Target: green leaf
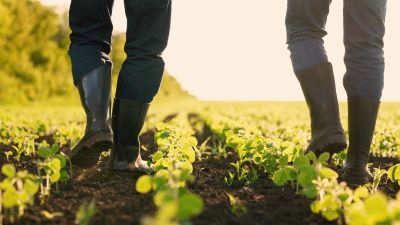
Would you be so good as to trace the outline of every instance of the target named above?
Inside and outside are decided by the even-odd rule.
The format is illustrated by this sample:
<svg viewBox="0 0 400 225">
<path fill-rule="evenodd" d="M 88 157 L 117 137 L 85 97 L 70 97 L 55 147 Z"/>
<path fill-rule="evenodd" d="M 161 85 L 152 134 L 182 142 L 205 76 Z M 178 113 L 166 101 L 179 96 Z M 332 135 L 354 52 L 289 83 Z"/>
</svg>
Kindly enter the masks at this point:
<svg viewBox="0 0 400 225">
<path fill-rule="evenodd" d="M 398 180 L 400 180 L 400 164 L 397 164 L 397 165 L 390 167 L 387 173 L 388 176 L 391 181 L 394 182 Z"/>
<path fill-rule="evenodd" d="M 191 149 L 187 151 L 186 154 L 190 163 L 191 163 L 195 162 L 196 154 L 194 150 Z"/>
<path fill-rule="evenodd" d="M 61 171 L 60 182 L 67 182 L 70 178 L 70 177 L 67 171 L 63 170 Z"/>
<path fill-rule="evenodd" d="M 333 221 L 338 219 L 340 216 L 339 212 L 336 210 L 329 209 L 329 210 L 324 211 L 322 212 L 322 216 L 329 221 Z"/>
<path fill-rule="evenodd" d="M 273 180 L 275 184 L 279 186 L 283 186 L 287 181 L 285 171 L 284 169 L 279 169 L 281 170 L 276 171 L 273 176 Z"/>
<path fill-rule="evenodd" d="M 364 208 L 362 202 L 358 202 L 351 205 L 345 210 L 346 222 L 350 225 L 365 225 L 367 217 L 368 217 L 367 213 L 366 213 Z"/>
<path fill-rule="evenodd" d="M 57 158 L 53 158 L 55 159 L 52 159 L 49 165 L 52 170 L 57 171 L 59 172 L 61 169 L 61 161 Z"/>
<path fill-rule="evenodd" d="M 325 163 L 329 160 L 330 156 L 331 155 L 327 152 L 322 153 L 319 157 L 318 160 L 319 163 Z"/>
<path fill-rule="evenodd" d="M 197 146 L 198 144 L 198 142 L 196 138 L 194 137 L 189 137 L 188 140 L 187 139 L 189 145 L 193 146 Z"/>
<path fill-rule="evenodd" d="M 166 202 L 162 204 L 162 205 L 157 212 L 157 213 L 156 217 L 161 221 L 170 221 L 174 219 L 178 212 L 178 203 L 174 201 L 170 201 L 172 202 Z"/>
<path fill-rule="evenodd" d="M 302 191 L 306 196 L 307 198 L 312 199 L 316 198 L 316 197 L 318 193 L 318 192 L 315 185 L 314 184 L 310 184 L 306 186 L 303 186 L 303 190 Z"/>
<path fill-rule="evenodd" d="M 322 209 L 321 202 L 319 200 L 315 200 L 310 206 L 311 211 L 316 214 L 318 214 Z"/>
<path fill-rule="evenodd" d="M 156 152 L 153 156 L 153 162 L 155 162 L 163 158 L 163 156 L 162 152 Z"/>
<path fill-rule="evenodd" d="M 300 156 L 294 159 L 294 163 L 293 164 L 297 167 L 305 166 L 309 166 L 310 164 L 310 159 L 308 157 L 304 156 Z"/>
<path fill-rule="evenodd" d="M 314 152 L 310 151 L 309 154 L 308 152 L 306 156 L 313 162 L 317 162 L 318 161 L 316 156 Z"/>
<path fill-rule="evenodd" d="M 152 186 L 152 177 L 148 175 L 144 175 L 139 178 L 136 183 L 136 190 L 140 193 L 145 194 L 143 193 L 147 193 L 151 190 Z"/>
<path fill-rule="evenodd" d="M 59 159 L 61 163 L 61 168 L 64 168 L 66 165 L 67 161 L 66 156 L 65 156 L 61 154 L 57 154 L 56 156 L 55 154 L 55 158 Z"/>
<path fill-rule="evenodd" d="M 307 186 L 313 183 L 311 182 L 316 179 L 317 175 L 316 172 L 313 167 L 309 166 L 304 166 L 302 167 L 301 167 L 299 176 L 298 177 L 298 181 L 300 185 L 304 187 L 305 186 Z"/>
<path fill-rule="evenodd" d="M 33 196 L 37 193 L 39 189 L 39 185 L 31 180 L 27 179 L 24 184 L 24 188 L 25 192 L 26 192 L 30 195 Z"/>
<path fill-rule="evenodd" d="M 43 158 L 47 158 L 50 157 L 51 153 L 52 155 L 51 150 L 50 148 L 43 147 L 45 148 L 40 148 L 37 153 L 38 153 L 39 156 Z"/>
<path fill-rule="evenodd" d="M 325 167 L 324 167 L 320 170 L 320 174 L 324 177 L 327 178 L 334 179 L 338 178 L 338 176 L 337 172 L 329 168 Z"/>
<path fill-rule="evenodd" d="M 200 214 L 202 211 L 204 207 L 204 203 L 200 197 L 192 193 L 188 192 L 187 192 L 179 196 L 179 205 L 178 218 L 181 220 L 187 220 L 196 215 Z"/>
<path fill-rule="evenodd" d="M 51 183 L 55 183 L 59 181 L 61 176 L 60 172 L 58 171 L 53 171 L 53 173 L 54 174 L 50 175 L 50 181 Z"/>
<path fill-rule="evenodd" d="M 286 166 L 288 163 L 288 156 L 286 155 L 279 158 L 279 165 L 282 167 Z"/>
<path fill-rule="evenodd" d="M 156 191 L 161 190 L 168 184 L 168 180 L 162 177 L 154 177 L 152 181 L 152 189 Z"/>
<path fill-rule="evenodd" d="M 297 179 L 298 175 L 297 170 L 290 166 L 286 166 L 283 170 L 284 170 L 286 178 L 286 180 L 291 181 L 293 181 Z"/>
<path fill-rule="evenodd" d="M 2 205 L 3 203 L 4 208 L 11 208 L 15 206 L 17 206 L 18 202 L 18 196 L 15 189 L 9 189 L 3 193 L 3 200 Z"/>
<path fill-rule="evenodd" d="M 384 195 L 380 193 L 377 193 L 372 195 L 365 200 L 365 205 L 366 213 L 367 211 L 369 217 L 375 221 L 382 221 L 386 219 L 388 215 L 388 210 L 387 212 L 388 205 L 388 201 L 385 195 Z"/>
<path fill-rule="evenodd" d="M 367 188 L 363 186 L 359 187 L 354 191 L 354 198 L 361 199 L 365 198 L 369 196 L 369 192 Z"/>
<path fill-rule="evenodd" d="M 185 171 L 189 171 L 187 172 L 191 173 L 193 172 L 193 167 L 191 163 L 187 162 L 183 162 L 182 164 L 181 162 L 181 169 Z"/>
<path fill-rule="evenodd" d="M 58 152 L 59 152 L 59 146 L 57 144 L 53 144 L 51 148 L 51 154 L 54 155 Z"/>
<path fill-rule="evenodd" d="M 2 169 L 2 173 L 8 177 L 9 178 L 13 178 L 15 176 L 16 172 L 16 170 L 14 166 L 10 164 L 7 164 L 3 165 Z"/>
<path fill-rule="evenodd" d="M 80 206 L 78 211 L 76 215 L 75 224 L 84 225 L 88 225 L 92 217 L 95 215 L 96 211 L 96 202 L 94 198 L 90 203 L 84 203 Z"/>
</svg>

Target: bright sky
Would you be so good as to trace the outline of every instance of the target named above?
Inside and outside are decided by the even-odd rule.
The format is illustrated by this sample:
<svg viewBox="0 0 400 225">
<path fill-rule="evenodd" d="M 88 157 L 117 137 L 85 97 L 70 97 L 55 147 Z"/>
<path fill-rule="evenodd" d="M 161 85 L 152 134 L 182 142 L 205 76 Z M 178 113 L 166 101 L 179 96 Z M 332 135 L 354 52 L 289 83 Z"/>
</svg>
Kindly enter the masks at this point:
<svg viewBox="0 0 400 225">
<path fill-rule="evenodd" d="M 303 99 L 300 87 L 292 71 L 289 54 L 285 44 L 286 36 L 284 22 L 286 7 L 286 0 L 173 0 L 173 19 L 169 45 L 164 54 L 167 70 L 171 72 L 185 88 L 201 99 L 208 100 L 299 100 Z M 400 63 L 399 53 L 400 47 L 400 0 L 389 0 L 387 15 L 387 33 L 385 38 L 386 70 L 384 100 L 400 100 L 400 67 L 396 66 Z M 346 99 L 346 95 L 342 84 L 342 80 L 345 69 L 343 62 L 344 48 L 342 42 L 342 12 L 343 0 L 333 0 L 331 7 L 331 12 L 328 20 L 327 29 L 329 33 L 325 40 L 330 60 L 333 64 L 336 75 L 338 94 L 340 99 Z M 121 32 L 125 30 L 126 23 L 122 0 L 115 0 L 115 5 L 113 16 L 115 31 Z M 41 0 L 47 4 L 68 6 L 70 0 Z"/>
</svg>

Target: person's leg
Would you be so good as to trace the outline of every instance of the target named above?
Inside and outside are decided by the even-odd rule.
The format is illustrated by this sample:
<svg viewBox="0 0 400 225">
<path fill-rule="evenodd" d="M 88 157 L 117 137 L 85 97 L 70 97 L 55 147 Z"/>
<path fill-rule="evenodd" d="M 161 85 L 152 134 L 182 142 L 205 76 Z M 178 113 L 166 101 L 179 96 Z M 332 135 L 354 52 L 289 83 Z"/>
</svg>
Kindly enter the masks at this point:
<svg viewBox="0 0 400 225">
<path fill-rule="evenodd" d="M 344 0 L 344 42 L 346 50 L 345 61 L 347 71 L 344 78 L 344 84 L 348 97 L 349 136 L 350 140 L 345 167 L 344 179 L 351 185 L 358 185 L 366 183 L 372 178 L 367 169 L 370 148 L 375 127 L 383 86 L 384 67 L 383 39 L 385 32 L 385 28 L 386 0 L 365 0 L 361 1 L 357 0 Z"/>
<path fill-rule="evenodd" d="M 313 151 L 317 154 L 327 151 L 331 153 L 335 153 L 344 149 L 347 145 L 346 140 L 339 116 L 339 109 L 337 100 L 335 84 L 332 66 L 329 62 L 325 51 L 323 38 L 327 33 L 325 30 L 325 26 L 329 12 L 329 7 L 332 0 L 288 0 L 288 5 L 286 18 L 287 38 L 288 47 L 291 53 L 291 57 L 294 71 L 301 85 L 310 113 L 311 121 L 312 139 L 306 151 Z"/>
<path fill-rule="evenodd" d="M 73 165 L 83 168 L 88 168 L 97 164 L 101 152 L 105 151 L 112 147 L 112 130 L 110 125 L 111 79 L 111 69 L 112 65 L 108 55 L 110 53 L 111 45 L 112 26 L 110 16 L 113 4 L 113 0 L 72 0 L 70 10 L 71 44 L 69 52 L 71 58 L 74 83 L 76 85 L 80 95 L 82 105 L 87 115 L 87 123 L 84 137 L 74 146 L 69 156 Z"/>
<path fill-rule="evenodd" d="M 125 9 L 128 22 L 127 39 L 125 50 L 127 58 L 122 67 L 118 80 L 116 95 L 113 108 L 113 120 L 114 140 L 115 146 L 112 157 L 112 166 L 114 170 L 118 170 L 145 171 L 149 169 L 145 161 L 140 158 L 140 150 L 139 135 L 144 123 L 149 106 L 159 89 L 164 69 L 164 62 L 161 55 L 167 45 L 169 35 L 171 15 L 171 0 L 125 0 Z"/>
</svg>

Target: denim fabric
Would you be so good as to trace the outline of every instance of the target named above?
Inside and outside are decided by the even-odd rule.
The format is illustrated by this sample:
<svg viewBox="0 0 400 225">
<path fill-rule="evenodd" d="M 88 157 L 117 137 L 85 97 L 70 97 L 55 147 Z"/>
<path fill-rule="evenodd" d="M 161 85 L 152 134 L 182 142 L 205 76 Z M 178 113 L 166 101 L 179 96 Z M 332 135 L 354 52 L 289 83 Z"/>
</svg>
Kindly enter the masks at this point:
<svg viewBox="0 0 400 225">
<path fill-rule="evenodd" d="M 347 71 L 344 77 L 344 85 L 347 92 L 348 96 L 360 96 L 367 97 L 378 100 L 381 98 L 383 86 L 384 68 L 383 38 L 385 33 L 386 0 L 344 0 L 344 42 L 346 51 L 344 59 L 346 65 Z M 317 64 L 323 63 L 329 61 L 324 46 L 323 37 L 327 35 L 325 28 L 331 0 L 288 0 L 286 20 L 287 36 L 287 42 L 291 55 L 293 67 L 296 74 Z"/>
<path fill-rule="evenodd" d="M 169 34 L 171 18 L 171 0 L 125 0 L 125 10 L 128 26 L 126 36 L 125 50 L 127 57 L 123 65 L 118 78 L 116 97 L 120 99 L 127 99 L 145 102 L 151 102 L 159 89 L 164 69 L 164 62 L 161 56 L 167 45 Z M 111 20 L 111 16 L 114 0 L 71 0 L 70 12 L 71 44 L 69 51 L 71 59 L 74 82 L 76 86 L 84 75 L 101 65 L 108 63 L 112 63 L 108 55 L 111 50 L 111 41 L 113 26 Z"/>
</svg>

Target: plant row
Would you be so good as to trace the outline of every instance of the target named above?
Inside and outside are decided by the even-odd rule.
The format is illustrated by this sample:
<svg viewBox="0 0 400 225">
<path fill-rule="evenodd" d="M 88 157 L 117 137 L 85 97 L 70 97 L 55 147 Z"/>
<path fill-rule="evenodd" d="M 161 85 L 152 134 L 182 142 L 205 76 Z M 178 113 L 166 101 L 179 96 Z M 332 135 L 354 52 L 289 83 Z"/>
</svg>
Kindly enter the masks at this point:
<svg viewBox="0 0 400 225">
<path fill-rule="evenodd" d="M 158 123 L 156 126 L 155 140 L 158 148 L 152 157 L 155 173 L 152 175 L 144 175 L 139 178 L 136 184 L 136 190 L 141 193 L 153 192 L 153 200 L 158 209 L 154 217 L 145 217 L 142 224 L 161 225 L 168 225 L 189 224 L 192 217 L 200 214 L 203 209 L 203 202 L 201 198 L 187 189 L 186 184 L 194 180 L 192 173 L 193 167 L 196 157 L 197 140 L 193 135 L 193 131 L 188 123 L 186 116 L 182 113 L 168 123 Z"/>
<path fill-rule="evenodd" d="M 1 167 L 2 177 L 5 177 L 0 183 L 0 211 L 3 220 L 12 223 L 16 222 L 19 218 L 23 216 L 25 208 L 29 205 L 33 204 L 37 198 L 42 202 L 44 202 L 51 192 L 51 190 L 58 191 L 59 187 L 59 183 L 65 184 L 71 178 L 67 170 L 68 158 L 62 153 L 57 145 L 50 146 L 44 142 L 39 146 L 39 150 L 35 154 L 39 155 L 39 159 L 35 160 L 36 169 L 36 173 L 30 173 L 26 170 L 17 171 L 17 170 L 13 164 L 6 164 Z"/>
<path fill-rule="evenodd" d="M 233 149 L 238 157 L 238 161 L 232 164 L 234 171 L 229 172 L 225 180 L 228 185 L 237 182 L 250 184 L 258 180 L 257 169 L 261 169 L 269 175 L 278 186 L 291 185 L 298 193 L 303 194 L 312 200 L 311 209 L 314 213 L 319 213 L 328 220 L 339 220 L 351 225 L 382 224 L 394 224 L 400 222 L 400 194 L 394 199 L 390 199 L 384 194 L 377 191 L 382 175 L 387 174 L 392 181 L 398 181 L 400 177 L 400 165 L 392 166 L 388 171 L 375 169 L 374 183 L 353 190 L 344 183 L 338 181 L 338 173 L 328 167 L 329 154 L 325 153 L 318 157 L 313 152 L 305 153 L 301 144 L 294 139 L 292 142 L 280 140 L 278 132 L 270 138 L 264 137 L 256 125 L 233 119 L 228 116 L 219 116 L 215 113 L 210 113 L 205 115 L 205 121 L 212 131 L 221 141 L 226 149 Z"/>
</svg>

